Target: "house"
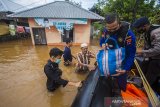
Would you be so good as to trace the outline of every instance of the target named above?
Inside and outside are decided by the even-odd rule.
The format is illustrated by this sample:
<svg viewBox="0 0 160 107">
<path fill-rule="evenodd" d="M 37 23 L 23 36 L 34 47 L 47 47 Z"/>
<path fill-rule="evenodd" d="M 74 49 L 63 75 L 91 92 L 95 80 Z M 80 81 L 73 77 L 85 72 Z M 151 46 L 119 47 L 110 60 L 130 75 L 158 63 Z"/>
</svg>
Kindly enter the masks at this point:
<svg viewBox="0 0 160 107">
<path fill-rule="evenodd" d="M 27 8 L 10 0 L 0 0 L 0 20 L 3 20 L 7 22 L 9 20 L 13 20 L 13 18 L 10 18 L 6 16 L 8 15 L 15 12 L 26 10 Z"/>
<path fill-rule="evenodd" d="M 6 16 L 15 12 L 21 11 L 27 9 L 27 8 L 10 0 L 0 0 L 0 35 L 10 34 L 9 33 L 9 24 L 13 24 L 17 23 L 17 25 L 22 25 L 27 26 L 27 21 L 24 22 L 24 19 L 23 22 L 17 21 L 13 18 L 8 17 Z"/>
<path fill-rule="evenodd" d="M 65 43 L 66 38 L 70 38 L 73 42 L 74 45 L 79 44 L 84 42 L 89 43 L 90 43 L 90 38 L 91 30 L 90 32 L 91 27 L 91 23 L 94 21 L 103 20 L 104 18 L 92 12 L 82 8 L 79 6 L 72 3 L 68 1 L 56 1 L 51 3 L 50 3 L 40 6 L 30 9 L 12 14 L 13 15 L 9 15 L 9 17 L 22 18 L 27 18 L 28 20 L 29 25 L 31 33 L 32 41 L 33 44 L 35 45 L 40 44 L 55 45 L 59 45 L 63 44 L 64 41 Z"/>
<path fill-rule="evenodd" d="M 21 5 L 10 0 L 0 0 L 0 11 L 5 12 L 16 12 L 21 11 L 27 9 L 27 8 Z"/>
</svg>

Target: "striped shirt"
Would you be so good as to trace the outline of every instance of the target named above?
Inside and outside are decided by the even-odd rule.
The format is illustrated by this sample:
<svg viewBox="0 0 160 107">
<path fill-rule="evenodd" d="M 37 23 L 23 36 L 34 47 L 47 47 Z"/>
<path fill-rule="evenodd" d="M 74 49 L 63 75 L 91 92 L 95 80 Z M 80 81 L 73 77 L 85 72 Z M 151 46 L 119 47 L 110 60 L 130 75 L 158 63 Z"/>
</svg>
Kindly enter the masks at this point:
<svg viewBox="0 0 160 107">
<path fill-rule="evenodd" d="M 80 68 L 80 63 L 87 64 L 87 65 L 90 64 L 90 58 L 94 58 L 95 56 L 92 52 L 88 51 L 86 52 L 88 53 L 84 54 L 81 52 L 77 53 L 77 57 L 80 69 L 82 66 Z"/>
</svg>

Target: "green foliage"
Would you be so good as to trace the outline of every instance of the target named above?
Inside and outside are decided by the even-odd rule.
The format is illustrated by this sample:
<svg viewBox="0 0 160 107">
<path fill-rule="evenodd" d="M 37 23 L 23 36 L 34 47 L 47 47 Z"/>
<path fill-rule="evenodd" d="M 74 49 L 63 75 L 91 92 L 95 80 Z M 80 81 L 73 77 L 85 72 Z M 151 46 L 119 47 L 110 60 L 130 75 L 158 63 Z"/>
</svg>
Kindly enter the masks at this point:
<svg viewBox="0 0 160 107">
<path fill-rule="evenodd" d="M 98 4 L 94 4 L 92 8 L 88 9 L 91 11 L 102 16 L 104 15 L 104 12 L 103 11 Z"/>
<path fill-rule="evenodd" d="M 98 22 L 94 22 L 93 24 L 94 28 L 99 30 L 102 29 L 103 25 L 102 24 Z"/>
<path fill-rule="evenodd" d="M 93 10 L 96 10 L 97 14 L 102 15 L 100 16 L 105 16 L 105 14 L 113 12 L 116 13 L 118 13 L 121 19 L 122 20 L 130 22 L 133 22 L 138 18 L 142 16 L 148 16 L 152 23 L 155 23 L 160 24 L 160 2 L 158 5 L 158 0 L 98 0 L 98 3 L 94 5 L 91 9 L 91 11 L 96 12 Z"/>
<path fill-rule="evenodd" d="M 116 0 L 112 1 L 114 0 L 109 0 L 109 1 L 105 8 L 104 9 L 105 13 L 112 12 L 118 13 L 119 14 L 121 19 L 127 21 L 131 22 L 135 21 L 135 19 L 141 16 L 148 16 L 146 17 L 152 16 L 154 9 L 155 1 L 153 0 L 147 0 L 149 1 L 143 0 Z"/>
<path fill-rule="evenodd" d="M 104 25 L 99 22 L 95 22 L 93 23 L 94 29 L 95 30 L 99 30 L 99 31 L 98 35 L 94 34 L 96 37 L 97 38 L 99 38 L 102 34 L 103 28 L 104 30 Z"/>
</svg>

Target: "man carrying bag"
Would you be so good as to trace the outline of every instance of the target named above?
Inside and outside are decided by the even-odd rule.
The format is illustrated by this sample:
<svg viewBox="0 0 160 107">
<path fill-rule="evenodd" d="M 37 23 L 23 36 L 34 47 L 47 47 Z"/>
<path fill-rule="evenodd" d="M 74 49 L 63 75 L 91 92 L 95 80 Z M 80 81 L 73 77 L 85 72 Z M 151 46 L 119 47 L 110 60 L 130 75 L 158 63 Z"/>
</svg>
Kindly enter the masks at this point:
<svg viewBox="0 0 160 107">
<path fill-rule="evenodd" d="M 107 44 L 105 43 L 103 43 L 101 44 L 107 46 L 108 49 L 111 50 L 115 48 L 124 48 L 124 50 L 119 52 L 118 53 L 122 54 L 120 55 L 115 55 L 115 59 L 117 59 L 121 58 L 117 56 L 121 56 L 125 58 L 119 59 L 121 60 L 117 62 L 119 63 L 116 63 L 115 69 L 109 70 L 107 71 L 105 68 L 109 68 L 108 69 L 112 68 L 111 66 L 107 67 L 107 64 L 113 65 L 111 64 L 116 62 L 111 61 L 109 61 L 111 58 L 108 53 L 108 57 L 107 62 L 105 57 L 107 57 L 106 54 L 106 47 L 104 50 L 100 50 L 97 56 L 98 67 L 103 69 L 100 70 L 101 76 L 108 76 L 108 73 L 101 73 L 104 72 L 108 72 L 109 71 L 110 75 L 115 77 L 116 80 L 117 78 L 117 82 L 116 82 L 121 90 L 125 91 L 126 90 L 127 80 L 127 72 L 130 71 L 131 68 L 134 62 L 135 55 L 136 49 L 135 36 L 131 29 L 129 29 L 129 24 L 124 22 L 120 22 L 120 20 L 117 14 L 115 14 L 111 13 L 111 14 L 106 15 L 105 21 L 106 29 L 107 29 L 106 40 Z M 123 54 L 124 52 L 125 56 Z M 101 61 L 99 60 L 101 59 Z M 101 55 L 101 58 L 100 57 Z M 108 63 L 105 63 L 106 62 Z M 112 75 L 113 74 L 115 75 Z"/>
</svg>

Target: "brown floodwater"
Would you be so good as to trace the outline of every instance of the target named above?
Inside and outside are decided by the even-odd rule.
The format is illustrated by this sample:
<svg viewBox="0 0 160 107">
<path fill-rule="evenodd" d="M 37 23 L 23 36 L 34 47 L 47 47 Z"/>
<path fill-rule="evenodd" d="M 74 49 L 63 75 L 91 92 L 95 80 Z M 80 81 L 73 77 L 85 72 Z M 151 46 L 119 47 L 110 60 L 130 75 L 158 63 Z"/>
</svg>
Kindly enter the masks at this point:
<svg viewBox="0 0 160 107">
<path fill-rule="evenodd" d="M 65 88 L 61 87 L 54 92 L 48 92 L 46 88 L 46 77 L 44 73 L 43 68 L 47 61 L 49 57 L 48 51 L 52 48 L 56 46 L 48 46 L 45 45 L 33 46 L 31 42 L 31 39 L 26 39 L 22 40 L 12 41 L 0 43 L 0 107 L 70 107 L 75 96 L 77 92 L 77 88 L 72 86 L 66 86 Z M 63 73 L 62 77 L 65 79 L 72 81 L 80 81 L 85 79 L 87 75 L 88 74 L 78 74 L 74 72 L 75 68 L 75 66 L 65 67 L 61 61 L 60 67 L 63 71 Z M 89 47 L 89 51 L 90 50 L 96 53 L 98 49 L 98 41 L 96 40 L 92 41 L 92 45 L 90 46 Z M 72 49 L 72 54 L 76 56 L 76 53 L 80 51 L 80 47 L 78 46 L 74 46 L 70 49 Z M 65 48 L 62 46 L 58 46 L 61 50 Z M 95 60 L 93 60 L 95 59 L 91 60 L 91 64 L 93 64 Z M 73 61 L 76 62 L 76 60 Z"/>
</svg>

